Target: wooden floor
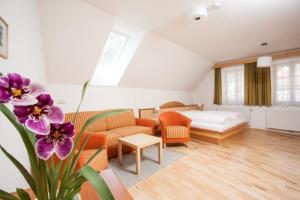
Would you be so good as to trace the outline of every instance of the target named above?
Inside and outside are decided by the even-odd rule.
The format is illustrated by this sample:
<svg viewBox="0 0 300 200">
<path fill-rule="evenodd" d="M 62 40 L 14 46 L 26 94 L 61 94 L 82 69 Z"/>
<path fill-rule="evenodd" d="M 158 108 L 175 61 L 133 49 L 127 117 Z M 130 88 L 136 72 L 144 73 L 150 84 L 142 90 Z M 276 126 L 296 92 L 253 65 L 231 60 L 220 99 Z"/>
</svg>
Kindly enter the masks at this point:
<svg viewBox="0 0 300 200">
<path fill-rule="evenodd" d="M 128 190 L 136 200 L 173 200 L 216 199 L 220 200 L 227 199 L 241 200 L 252 199 L 270 199 L 274 200 L 279 199 L 285 200 L 292 199 L 300 199 L 300 136 L 260 130 L 248 129 L 243 133 L 223 142 L 220 146 L 203 142 L 190 142 L 188 148 L 182 147 L 166 147 L 174 150 L 184 152 L 188 155 L 176 162 L 135 185 Z"/>
</svg>

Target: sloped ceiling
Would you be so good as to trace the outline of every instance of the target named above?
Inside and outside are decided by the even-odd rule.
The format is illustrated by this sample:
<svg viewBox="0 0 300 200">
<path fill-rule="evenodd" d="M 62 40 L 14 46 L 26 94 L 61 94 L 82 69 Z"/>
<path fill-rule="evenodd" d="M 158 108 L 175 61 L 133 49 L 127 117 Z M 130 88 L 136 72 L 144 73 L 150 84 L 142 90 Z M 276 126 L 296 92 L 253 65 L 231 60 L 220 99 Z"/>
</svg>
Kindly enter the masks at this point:
<svg viewBox="0 0 300 200">
<path fill-rule="evenodd" d="M 205 56 L 217 62 L 236 59 L 250 56 L 254 56 L 272 52 L 298 48 L 300 47 L 300 0 L 223 0 L 221 7 L 217 10 L 209 10 L 208 14 L 208 18 L 196 24 L 190 23 L 188 25 L 185 14 L 177 16 L 167 23 L 163 24 L 159 28 L 155 28 L 154 32 L 203 56 Z M 263 42 L 268 42 L 268 46 L 259 46 Z"/>
<path fill-rule="evenodd" d="M 187 20 L 187 14 L 190 9 L 198 5 L 210 5 L 214 0 L 119 0 L 82 0 L 96 7 L 113 14 L 118 22 L 146 29 L 188 49 L 211 59 L 215 62 L 236 59 L 249 56 L 257 55 L 300 47 L 300 0 L 222 0 L 221 6 L 218 10 L 208 9 L 208 18 L 195 23 L 189 23 Z M 263 42 L 269 42 L 268 46 L 262 47 L 259 45 Z"/>
<path fill-rule="evenodd" d="M 186 90 L 190 91 L 194 90 L 208 71 L 212 67 L 213 63 L 207 59 L 196 54 L 186 49 L 167 40 L 148 32 L 144 37 L 132 60 L 122 78 L 118 86 L 130 87 L 175 90 Z"/>
<path fill-rule="evenodd" d="M 91 77 L 94 71 L 106 40 L 109 33 L 116 24 L 134 30 L 147 32 L 142 41 L 121 80 L 118 86 L 127 87 L 134 87 L 158 89 L 183 90 L 194 90 L 203 77 L 214 62 L 233 59 L 293 48 L 300 47 L 300 14 L 299 10 L 300 0 L 223 0 L 221 8 L 217 10 L 210 9 L 208 18 L 196 24 L 188 23 L 185 18 L 188 10 L 199 4 L 210 4 L 212 0 L 109 0 L 39 0 L 45 55 L 45 62 L 47 71 L 48 81 L 54 83 L 78 84 Z M 259 46 L 261 42 L 269 42 L 269 46 L 263 47 Z"/>
<path fill-rule="evenodd" d="M 40 11 L 42 26 L 43 41 L 46 56 L 45 60 L 48 80 L 51 83 L 76 84 L 81 84 L 86 80 L 90 79 L 95 69 L 108 35 L 117 19 L 110 12 L 100 9 L 78 0 L 44 0 L 40 2 Z M 144 26 L 146 33 L 118 86 L 124 87 L 175 90 L 194 90 L 201 79 L 207 72 L 213 63 L 206 59 L 186 49 L 156 35 L 148 32 Z M 137 30 L 137 27 L 129 26 L 132 27 Z M 144 22 L 140 24 L 148 24 Z"/>
<path fill-rule="evenodd" d="M 104 46 L 108 35 L 112 28 L 114 17 L 78 0 L 44 0 L 38 1 L 40 10 L 43 43 L 47 78 L 48 82 L 53 83 L 76 84 L 81 84 L 91 77 L 97 64 L 99 57 Z"/>
</svg>

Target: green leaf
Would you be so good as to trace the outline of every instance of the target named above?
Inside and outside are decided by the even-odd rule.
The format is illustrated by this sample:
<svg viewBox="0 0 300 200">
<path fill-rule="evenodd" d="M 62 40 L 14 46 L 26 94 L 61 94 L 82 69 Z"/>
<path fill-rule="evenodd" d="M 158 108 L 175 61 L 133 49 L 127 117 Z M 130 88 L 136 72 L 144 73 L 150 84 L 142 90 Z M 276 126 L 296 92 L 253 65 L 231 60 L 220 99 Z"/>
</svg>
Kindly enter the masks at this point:
<svg viewBox="0 0 300 200">
<path fill-rule="evenodd" d="M 0 199 L 7 200 L 20 200 L 18 198 L 12 195 L 11 194 L 0 189 Z"/>
<path fill-rule="evenodd" d="M 83 176 L 78 176 L 74 181 L 67 186 L 67 189 L 71 189 L 76 188 L 82 185 L 86 180 Z"/>
<path fill-rule="evenodd" d="M 29 195 L 25 190 L 18 188 L 17 189 L 17 193 L 21 200 L 31 200 L 30 196 Z"/>
<path fill-rule="evenodd" d="M 79 172 L 79 173 L 87 179 L 95 189 L 101 198 L 107 200 L 114 200 L 114 198 L 112 194 L 102 177 L 94 170 L 90 167 L 88 166 L 84 166 L 86 167 L 81 168 Z"/>
<path fill-rule="evenodd" d="M 3 76 L 3 74 L 4 73 L 0 72 L 0 76 Z"/>
<path fill-rule="evenodd" d="M 33 179 L 34 177 L 35 182 L 41 182 L 40 178 L 40 174 L 39 170 L 38 161 L 35 151 L 35 140 L 33 134 L 28 130 L 21 124 L 18 122 L 14 114 L 2 103 L 0 103 L 0 110 L 6 117 L 16 129 L 21 137 L 27 152 L 29 159 L 31 167 L 32 173 Z M 43 195 L 40 189 L 39 185 L 36 185 L 36 191 L 33 191 L 37 197 L 41 200 Z"/>
<path fill-rule="evenodd" d="M 0 148 L 2 151 L 9 159 L 17 168 L 23 176 L 34 192 L 36 191 L 36 187 L 33 177 L 31 175 L 21 163 L 17 160 L 9 153 L 0 145 Z"/>
<path fill-rule="evenodd" d="M 77 108 L 76 113 L 73 120 L 72 120 L 75 125 L 76 121 L 76 120 L 78 113 L 79 110 L 83 101 L 87 88 L 87 87 L 89 83 L 89 81 L 86 81 L 83 86 L 82 91 L 81 98 Z"/>
<path fill-rule="evenodd" d="M 33 170 L 37 170 L 37 157 L 35 152 L 34 145 L 33 140 L 34 142 L 34 136 L 25 129 L 17 120 L 15 116 L 4 104 L 0 103 L 0 110 L 7 118 L 17 130 L 19 133 L 23 141 L 29 157 L 31 163 L 31 167 L 33 167 Z"/>
</svg>

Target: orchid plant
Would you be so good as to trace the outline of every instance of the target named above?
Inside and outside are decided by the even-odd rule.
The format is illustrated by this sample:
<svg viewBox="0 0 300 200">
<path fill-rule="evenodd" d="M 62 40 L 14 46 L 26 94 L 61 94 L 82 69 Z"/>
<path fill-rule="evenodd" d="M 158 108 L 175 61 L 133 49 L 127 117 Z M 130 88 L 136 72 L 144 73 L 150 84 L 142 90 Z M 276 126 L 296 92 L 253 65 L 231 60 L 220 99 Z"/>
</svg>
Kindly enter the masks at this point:
<svg viewBox="0 0 300 200">
<path fill-rule="evenodd" d="M 71 200 L 75 195 L 79 193 L 81 187 L 84 182 L 89 181 L 96 190 L 102 199 L 108 200 L 113 199 L 113 196 L 102 178 L 87 164 L 103 149 L 99 149 L 85 164 L 80 170 L 74 170 L 80 154 L 87 142 L 90 134 L 85 138 L 83 144 L 79 146 L 79 141 L 86 129 L 96 120 L 113 115 L 123 110 L 117 110 L 100 114 L 93 117 L 86 121 L 82 129 L 78 133 L 78 137 L 74 138 L 75 133 L 74 124 L 76 121 L 76 114 L 72 123 L 64 121 L 64 114 L 61 108 L 55 105 L 53 99 L 43 86 L 33 83 L 28 79 L 16 73 L 9 73 L 6 75 L 0 74 L 0 110 L 17 130 L 23 141 L 29 158 L 31 169 L 31 173 L 11 154 L 0 145 L 0 148 L 10 161 L 14 164 L 25 179 L 38 200 Z M 17 200 L 30 200 L 30 196 L 28 192 L 19 188 L 16 190 L 17 196 L 11 194 L 0 189 L 0 199 Z M 78 112 L 84 96 L 88 83 L 87 81 L 83 87 L 81 100 L 77 109 L 76 113 Z M 54 154 L 59 158 L 58 162 L 55 161 Z"/>
</svg>

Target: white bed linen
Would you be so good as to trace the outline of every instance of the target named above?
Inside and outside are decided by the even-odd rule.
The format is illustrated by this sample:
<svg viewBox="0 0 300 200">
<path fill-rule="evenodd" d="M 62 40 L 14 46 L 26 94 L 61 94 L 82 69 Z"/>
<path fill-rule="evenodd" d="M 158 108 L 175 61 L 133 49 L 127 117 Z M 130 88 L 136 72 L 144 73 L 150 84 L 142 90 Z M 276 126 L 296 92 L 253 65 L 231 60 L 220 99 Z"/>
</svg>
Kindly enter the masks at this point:
<svg viewBox="0 0 300 200">
<path fill-rule="evenodd" d="M 241 113 L 236 112 L 224 111 L 197 111 L 191 110 L 193 111 L 181 111 L 180 113 L 193 120 L 191 121 L 196 122 L 201 122 L 213 123 L 226 124 L 232 121 L 234 122 L 236 119 L 240 119 L 243 118 Z"/>
<path fill-rule="evenodd" d="M 219 132 L 223 132 L 233 127 L 243 123 L 248 122 L 245 119 L 241 118 L 237 119 L 236 119 L 229 121 L 231 122 L 223 123 L 216 123 L 204 122 L 200 122 L 192 121 L 191 126 L 192 128 L 196 128 L 210 130 Z"/>
</svg>

